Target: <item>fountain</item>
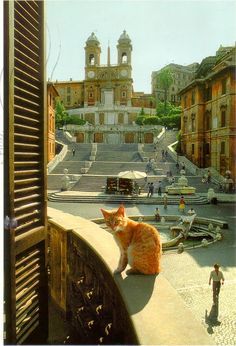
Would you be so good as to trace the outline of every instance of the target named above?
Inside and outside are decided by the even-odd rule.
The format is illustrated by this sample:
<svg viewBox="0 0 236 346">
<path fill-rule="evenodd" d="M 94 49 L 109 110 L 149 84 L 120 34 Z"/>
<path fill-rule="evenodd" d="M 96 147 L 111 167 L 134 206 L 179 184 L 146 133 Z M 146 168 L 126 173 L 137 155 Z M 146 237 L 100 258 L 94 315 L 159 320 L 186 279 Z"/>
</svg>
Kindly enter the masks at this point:
<svg viewBox="0 0 236 346">
<path fill-rule="evenodd" d="M 167 186 L 166 185 L 165 191 L 169 194 L 175 194 L 182 195 L 191 194 L 195 194 L 196 190 L 196 188 L 189 186 L 188 185 L 188 179 L 182 174 L 179 178 L 177 183 L 173 182 L 171 185 Z"/>
<path fill-rule="evenodd" d="M 222 240 L 222 234 L 221 232 L 222 228 L 228 228 L 228 224 L 224 221 L 205 218 L 199 217 L 195 214 L 190 216 L 186 216 L 168 215 L 162 216 L 164 222 L 156 222 L 154 216 L 146 216 L 142 215 L 129 217 L 139 222 L 145 222 L 150 224 L 157 228 L 161 236 L 163 252 L 176 248 L 180 254 L 186 249 L 198 247 L 207 247 L 211 244 Z M 100 225 L 100 227 L 106 231 L 110 232 L 104 222 L 104 219 L 100 218 L 98 219 L 93 219 L 92 221 Z"/>
</svg>

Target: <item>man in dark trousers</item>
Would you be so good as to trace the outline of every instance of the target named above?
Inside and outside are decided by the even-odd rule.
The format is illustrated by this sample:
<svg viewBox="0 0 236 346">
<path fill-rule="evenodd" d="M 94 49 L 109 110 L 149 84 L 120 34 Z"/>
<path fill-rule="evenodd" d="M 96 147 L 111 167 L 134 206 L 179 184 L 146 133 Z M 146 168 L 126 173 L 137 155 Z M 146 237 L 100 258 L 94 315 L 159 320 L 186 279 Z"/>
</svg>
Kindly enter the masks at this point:
<svg viewBox="0 0 236 346">
<path fill-rule="evenodd" d="M 218 301 L 218 297 L 220 292 L 221 284 L 223 285 L 224 283 L 224 277 L 222 271 L 219 270 L 220 265 L 218 264 L 214 264 L 214 269 L 215 270 L 211 271 L 209 279 L 209 286 L 211 283 L 211 279 L 213 282 L 213 287 L 212 285 L 213 291 L 213 300 L 214 306 Z"/>
<path fill-rule="evenodd" d="M 153 182 L 151 182 L 148 187 L 148 193 L 147 197 L 152 197 L 154 192 L 154 187 Z"/>
</svg>

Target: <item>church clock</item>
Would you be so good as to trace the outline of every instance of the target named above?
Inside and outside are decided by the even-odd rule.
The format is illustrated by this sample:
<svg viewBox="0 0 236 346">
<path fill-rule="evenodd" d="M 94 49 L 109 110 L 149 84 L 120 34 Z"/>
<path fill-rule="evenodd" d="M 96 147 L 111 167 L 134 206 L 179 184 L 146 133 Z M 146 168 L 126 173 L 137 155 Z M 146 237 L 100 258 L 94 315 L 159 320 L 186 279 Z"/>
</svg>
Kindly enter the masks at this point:
<svg viewBox="0 0 236 346">
<path fill-rule="evenodd" d="M 95 72 L 93 71 L 88 71 L 88 75 L 87 73 L 88 77 L 89 78 L 94 78 L 95 74 Z"/>
<path fill-rule="evenodd" d="M 128 73 L 126 69 L 122 69 L 120 73 L 122 77 L 126 77 L 128 74 Z"/>
</svg>

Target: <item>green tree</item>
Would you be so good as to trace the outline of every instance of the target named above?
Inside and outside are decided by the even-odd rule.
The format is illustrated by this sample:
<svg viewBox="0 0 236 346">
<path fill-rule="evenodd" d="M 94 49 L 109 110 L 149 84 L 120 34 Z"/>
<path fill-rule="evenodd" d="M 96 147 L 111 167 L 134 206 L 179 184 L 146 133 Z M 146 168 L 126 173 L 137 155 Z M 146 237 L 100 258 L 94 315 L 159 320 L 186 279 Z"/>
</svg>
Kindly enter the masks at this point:
<svg viewBox="0 0 236 346">
<path fill-rule="evenodd" d="M 157 87 L 164 90 L 164 115 L 167 115 L 167 104 L 168 90 L 171 85 L 173 82 L 173 77 L 170 68 L 165 68 L 159 73 L 158 78 Z"/>
<path fill-rule="evenodd" d="M 82 119 L 77 115 L 72 115 L 68 116 L 68 117 L 66 121 L 67 124 L 82 125 L 83 125 L 87 122 L 86 121 Z"/>
<path fill-rule="evenodd" d="M 66 124 L 66 122 L 67 124 L 68 114 L 65 109 L 63 102 L 62 102 L 59 100 L 57 100 L 56 103 L 55 116 L 55 120 L 56 128 L 58 128 Z"/>
</svg>

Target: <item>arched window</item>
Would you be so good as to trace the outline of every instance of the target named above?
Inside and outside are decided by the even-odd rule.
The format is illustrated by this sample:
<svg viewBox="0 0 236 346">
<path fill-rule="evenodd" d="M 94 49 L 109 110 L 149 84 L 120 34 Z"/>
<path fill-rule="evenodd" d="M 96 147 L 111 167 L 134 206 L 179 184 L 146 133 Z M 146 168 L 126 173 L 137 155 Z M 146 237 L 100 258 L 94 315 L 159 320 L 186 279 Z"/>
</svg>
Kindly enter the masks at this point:
<svg viewBox="0 0 236 346">
<path fill-rule="evenodd" d="M 124 53 L 126 52 L 122 53 L 122 57 L 121 61 L 122 65 L 123 63 L 127 63 L 127 58 L 128 58 L 126 53 Z"/>
<path fill-rule="evenodd" d="M 205 116 L 205 130 L 210 130 L 211 128 L 211 113 L 210 111 L 206 111 Z"/>
<path fill-rule="evenodd" d="M 94 54 L 90 54 L 89 57 L 89 64 L 91 65 L 95 65 L 95 59 Z"/>
<path fill-rule="evenodd" d="M 220 124 L 221 122 L 221 127 L 225 127 L 226 125 L 226 107 L 224 106 L 222 107 L 221 108 L 221 117 Z"/>
<path fill-rule="evenodd" d="M 195 118 L 195 114 L 191 114 L 191 131 L 194 132 L 196 131 L 196 125 Z"/>
</svg>

